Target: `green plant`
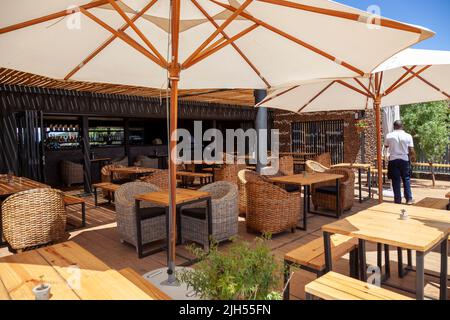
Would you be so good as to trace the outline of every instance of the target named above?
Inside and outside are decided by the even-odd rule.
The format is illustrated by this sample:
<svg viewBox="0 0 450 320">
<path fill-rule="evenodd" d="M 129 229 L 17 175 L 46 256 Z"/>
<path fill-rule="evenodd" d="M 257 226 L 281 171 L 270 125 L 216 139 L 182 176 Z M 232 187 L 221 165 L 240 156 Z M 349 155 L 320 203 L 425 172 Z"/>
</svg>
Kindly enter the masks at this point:
<svg viewBox="0 0 450 320">
<path fill-rule="evenodd" d="M 355 126 L 358 128 L 364 128 L 364 129 L 369 127 L 369 122 L 366 120 L 358 120 L 357 122 L 356 120 Z"/>
<path fill-rule="evenodd" d="M 212 245 L 209 254 L 200 249 L 191 246 L 189 249 L 195 256 L 201 260 L 193 270 L 188 270 L 177 274 L 178 279 L 185 283 L 204 299 L 221 300 L 278 300 L 282 298 L 282 293 L 275 291 L 280 282 L 281 268 L 266 243 L 268 238 L 261 239 L 259 238 L 252 243 L 234 239 L 227 251 L 220 252 L 216 243 Z"/>
<path fill-rule="evenodd" d="M 448 102 L 443 101 L 441 102 L 432 102 L 428 103 L 414 104 L 402 107 L 401 111 L 405 129 L 413 135 L 416 144 L 419 150 L 423 152 L 427 162 L 431 164 L 441 162 L 447 146 L 449 142 L 449 125 L 450 115 Z M 431 170 L 433 185 L 435 187 L 436 180 L 433 166 L 431 166 Z"/>
</svg>

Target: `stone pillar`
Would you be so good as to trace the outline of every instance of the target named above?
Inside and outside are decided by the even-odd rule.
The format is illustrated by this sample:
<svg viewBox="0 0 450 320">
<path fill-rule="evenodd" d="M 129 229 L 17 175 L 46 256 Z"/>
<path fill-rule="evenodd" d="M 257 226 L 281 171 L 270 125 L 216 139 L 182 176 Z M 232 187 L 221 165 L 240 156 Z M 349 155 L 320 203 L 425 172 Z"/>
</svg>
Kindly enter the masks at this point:
<svg viewBox="0 0 450 320">
<path fill-rule="evenodd" d="M 267 133 L 268 125 L 268 112 L 267 108 L 259 107 L 257 113 L 255 121 L 255 128 L 257 132 L 257 140 L 256 157 L 257 159 L 256 170 L 259 174 L 262 168 L 266 166 L 267 162 L 267 151 L 268 143 L 267 145 L 268 137 Z M 267 95 L 267 91 L 264 89 L 255 89 L 254 92 L 255 101 L 255 105 L 262 101 Z M 260 149 L 263 154 L 260 158 Z"/>
</svg>

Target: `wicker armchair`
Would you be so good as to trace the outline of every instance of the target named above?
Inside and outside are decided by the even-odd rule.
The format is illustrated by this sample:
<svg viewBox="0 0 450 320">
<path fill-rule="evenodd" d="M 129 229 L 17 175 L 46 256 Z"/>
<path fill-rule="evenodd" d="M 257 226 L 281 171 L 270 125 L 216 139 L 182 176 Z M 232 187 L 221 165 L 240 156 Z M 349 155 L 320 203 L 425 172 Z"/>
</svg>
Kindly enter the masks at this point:
<svg viewBox="0 0 450 320">
<path fill-rule="evenodd" d="M 54 189 L 46 188 L 44 189 L 35 189 L 16 193 L 7 198 L 1 205 L 3 230 L 4 237 L 11 249 L 20 251 L 24 249 L 52 243 L 66 239 L 67 235 L 65 231 L 66 223 L 66 212 L 63 199 L 63 192 Z"/>
<path fill-rule="evenodd" d="M 120 239 L 123 244 L 124 241 L 137 247 L 136 220 L 135 196 L 137 195 L 161 190 L 156 186 L 146 182 L 130 182 L 122 185 L 115 193 L 115 202 L 117 218 L 117 225 Z M 166 239 L 166 222 L 165 209 L 153 205 L 148 203 L 142 202 L 140 207 L 145 209 L 152 217 L 142 221 L 142 228 L 141 232 L 143 245 L 154 241 Z"/>
<path fill-rule="evenodd" d="M 61 162 L 61 172 L 62 180 L 65 186 L 71 186 L 74 184 L 80 184 L 84 182 L 84 175 L 83 166 L 84 165 L 65 160 L 64 160 L 62 161 Z"/>
<path fill-rule="evenodd" d="M 311 173 L 317 172 L 319 173 L 323 173 L 331 169 L 328 167 L 326 167 L 320 163 L 314 161 L 308 160 L 305 164 L 306 172 Z"/>
<path fill-rule="evenodd" d="M 248 181 L 265 181 L 266 179 L 265 177 L 260 175 L 254 171 L 246 169 L 245 169 L 238 171 L 238 178 L 239 200 L 239 213 L 244 216 L 247 214 L 247 190 L 246 186 Z"/>
<path fill-rule="evenodd" d="M 211 203 L 212 207 L 212 239 L 218 242 L 225 241 L 238 234 L 238 189 L 236 184 L 225 181 L 220 181 L 204 186 L 198 190 L 202 191 L 209 192 L 212 199 Z M 181 226 L 182 230 L 181 234 L 182 242 L 189 241 L 193 241 L 203 245 L 206 250 L 209 246 L 208 231 L 208 226 L 206 216 L 206 203 L 199 203 L 184 207 L 181 212 Z"/>
<path fill-rule="evenodd" d="M 169 189 L 169 170 L 160 170 L 156 172 L 153 173 L 140 179 L 142 181 L 153 184 L 154 185 L 161 189 L 165 190 Z"/>
<path fill-rule="evenodd" d="M 354 199 L 354 185 L 355 175 L 351 169 L 342 168 L 336 169 L 327 170 L 327 173 L 339 174 L 345 176 L 340 181 L 339 189 L 340 207 L 343 211 L 349 210 L 353 207 Z M 335 182 L 327 182 L 323 183 L 317 184 L 312 187 L 312 199 L 315 210 L 319 208 L 330 210 L 336 210 L 336 192 Z"/>
<path fill-rule="evenodd" d="M 315 157 L 313 160 L 314 161 L 319 163 L 325 167 L 330 168 L 332 164 L 332 160 L 331 155 L 330 153 L 324 153 Z"/>
<path fill-rule="evenodd" d="M 280 172 L 286 175 L 294 175 L 294 160 L 293 156 L 283 156 L 279 158 L 279 172 Z"/>
<path fill-rule="evenodd" d="M 217 181 L 227 181 L 236 184 L 238 180 L 237 173 L 238 175 L 238 165 L 236 164 L 224 164 L 219 168 L 214 168 L 214 180 Z"/>
<path fill-rule="evenodd" d="M 275 234 L 290 230 L 294 232 L 301 214 L 302 214 L 301 197 L 300 192 L 290 193 L 283 189 L 271 183 L 266 181 L 262 178 L 255 179 L 254 175 L 249 178 L 246 183 L 247 209 L 247 228 L 262 233 L 268 233 Z"/>
</svg>

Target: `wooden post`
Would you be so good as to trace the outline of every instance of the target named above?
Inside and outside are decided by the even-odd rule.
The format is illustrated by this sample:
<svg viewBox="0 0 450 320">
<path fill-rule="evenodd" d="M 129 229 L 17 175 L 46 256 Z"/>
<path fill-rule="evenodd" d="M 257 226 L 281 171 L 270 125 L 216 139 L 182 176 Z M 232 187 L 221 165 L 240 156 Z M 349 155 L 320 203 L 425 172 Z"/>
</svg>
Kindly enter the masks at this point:
<svg viewBox="0 0 450 320">
<path fill-rule="evenodd" d="M 177 227 L 176 220 L 177 209 L 176 204 L 176 188 L 177 184 L 176 177 L 176 160 L 174 156 L 176 156 L 177 139 L 176 135 L 178 111 L 178 85 L 181 67 L 178 60 L 179 33 L 180 11 L 180 0 L 172 0 L 171 41 L 172 52 L 171 62 L 169 66 L 169 78 L 171 91 L 169 119 L 169 197 L 170 201 L 169 212 L 169 223 L 168 256 L 168 283 L 173 285 L 176 283 L 175 268 Z"/>
<path fill-rule="evenodd" d="M 383 203 L 383 178 L 382 147 L 382 139 L 381 116 L 381 96 L 377 95 L 374 101 L 374 107 L 376 119 L 376 134 L 377 142 L 376 140 L 377 146 L 377 160 L 378 180 L 378 187 L 379 199 L 379 203 Z"/>
</svg>

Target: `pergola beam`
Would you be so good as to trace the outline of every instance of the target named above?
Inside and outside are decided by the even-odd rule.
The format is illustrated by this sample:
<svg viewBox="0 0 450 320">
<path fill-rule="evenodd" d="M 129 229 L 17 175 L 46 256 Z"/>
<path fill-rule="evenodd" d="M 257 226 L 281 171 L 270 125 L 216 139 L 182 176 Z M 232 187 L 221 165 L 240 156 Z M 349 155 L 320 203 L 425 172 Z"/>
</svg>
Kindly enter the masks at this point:
<svg viewBox="0 0 450 320">
<path fill-rule="evenodd" d="M 100 19 L 88 11 L 84 9 L 79 10 L 86 16 L 101 26 L 105 29 L 118 37 L 126 43 L 144 55 L 157 64 L 164 68 L 165 67 L 160 60 L 129 36 L 122 31 L 117 31 L 104 22 Z"/>
<path fill-rule="evenodd" d="M 0 29 L 0 34 L 2 34 L 17 30 L 28 27 L 45 22 L 63 17 L 77 13 L 77 8 L 69 10 L 64 10 L 50 14 L 37 18 L 26 21 L 5 27 Z M 77 7 L 81 10 L 86 10 L 98 7 L 107 4 L 109 0 L 97 0 L 99 1 L 94 1 L 84 5 Z"/>
<path fill-rule="evenodd" d="M 182 68 L 185 69 L 187 65 L 199 55 L 206 46 L 214 40 L 216 36 L 220 34 L 231 22 L 235 20 L 235 18 L 239 16 L 253 1 L 254 0 L 246 0 L 238 9 L 234 8 L 234 11 L 222 24 L 190 55 L 182 65 Z"/>
<path fill-rule="evenodd" d="M 141 39 L 149 48 L 160 61 L 162 65 L 166 66 L 167 68 L 167 63 L 166 59 L 162 56 L 156 48 L 148 39 L 143 33 L 127 15 L 120 7 L 116 2 L 116 0 L 108 0 L 109 2 L 113 7 L 125 21 L 135 32 Z"/>
<path fill-rule="evenodd" d="M 94 58 L 118 37 L 117 35 L 112 35 L 101 45 L 95 50 L 79 64 L 68 73 L 64 78 L 64 80 L 68 80 L 82 68 L 87 64 Z M 149 3 L 130 20 L 133 22 L 140 18 L 146 12 L 159 0 L 153 0 Z M 122 32 L 126 30 L 130 25 L 126 23 L 120 27 L 117 31 Z"/>
<path fill-rule="evenodd" d="M 316 7 L 293 2 L 284 0 L 258 0 L 259 2 L 263 2 L 281 6 L 286 7 L 297 9 L 304 11 L 325 15 L 344 19 L 363 23 L 368 24 L 379 25 L 383 27 L 415 33 L 419 34 L 423 34 L 423 30 L 419 28 L 398 22 L 392 20 L 386 19 L 379 17 L 377 19 L 373 19 L 367 15 L 362 15 L 345 12 L 329 9 Z"/>
<path fill-rule="evenodd" d="M 364 71 L 361 70 L 344 61 L 341 60 L 328 53 L 301 40 L 283 31 L 245 12 L 240 12 L 239 15 L 258 24 L 267 29 L 285 38 L 298 44 L 303 47 L 320 55 L 325 58 L 334 62 L 352 71 L 361 76 L 365 75 Z M 215 0 L 209 0 L 212 2 L 226 9 L 235 13 L 238 12 L 236 8 L 232 6 L 224 4 Z"/>
<path fill-rule="evenodd" d="M 271 87 L 270 83 L 267 81 L 261 73 L 245 54 L 243 52 L 238 46 L 235 42 L 232 42 L 231 45 L 242 58 L 258 76 L 266 85 L 269 89 Z M 219 26 L 203 7 L 196 1 L 198 0 L 191 0 L 191 1 L 199 10 L 210 22 L 217 30 Z M 225 31 L 222 30 L 221 34 L 225 39 L 229 40 L 230 38 Z"/>
</svg>

